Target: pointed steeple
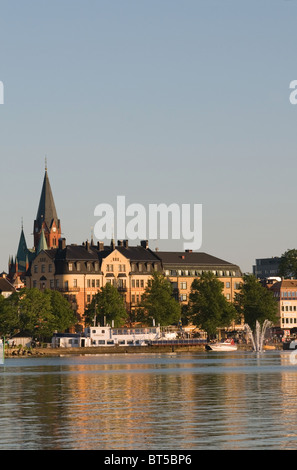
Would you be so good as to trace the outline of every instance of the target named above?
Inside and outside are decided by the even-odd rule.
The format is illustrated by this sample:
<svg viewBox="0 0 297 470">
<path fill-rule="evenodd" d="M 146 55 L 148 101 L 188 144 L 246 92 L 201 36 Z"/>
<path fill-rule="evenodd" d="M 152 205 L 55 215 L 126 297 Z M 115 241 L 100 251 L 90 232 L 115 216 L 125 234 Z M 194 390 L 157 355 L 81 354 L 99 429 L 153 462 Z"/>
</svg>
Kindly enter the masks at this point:
<svg viewBox="0 0 297 470">
<path fill-rule="evenodd" d="M 54 221 L 56 222 L 56 226 L 58 226 L 58 218 L 55 205 L 50 183 L 48 176 L 47 169 L 46 169 L 43 183 L 41 195 L 37 214 L 36 221 L 40 230 L 44 221 L 46 224 L 48 229 L 50 229 Z"/>
<path fill-rule="evenodd" d="M 38 254 L 43 250 L 47 250 L 48 248 L 44 232 L 44 231 L 43 227 L 41 233 L 37 250 L 37 254 Z"/>
<path fill-rule="evenodd" d="M 44 234 L 48 248 L 54 248 L 58 245 L 58 240 L 61 236 L 61 232 L 60 221 L 58 218 L 54 200 L 48 175 L 47 166 L 46 162 L 45 172 L 41 194 L 40 200 L 37 213 L 36 219 L 34 223 L 34 242 L 35 250 L 37 251 L 42 231 L 43 228 Z"/>
</svg>

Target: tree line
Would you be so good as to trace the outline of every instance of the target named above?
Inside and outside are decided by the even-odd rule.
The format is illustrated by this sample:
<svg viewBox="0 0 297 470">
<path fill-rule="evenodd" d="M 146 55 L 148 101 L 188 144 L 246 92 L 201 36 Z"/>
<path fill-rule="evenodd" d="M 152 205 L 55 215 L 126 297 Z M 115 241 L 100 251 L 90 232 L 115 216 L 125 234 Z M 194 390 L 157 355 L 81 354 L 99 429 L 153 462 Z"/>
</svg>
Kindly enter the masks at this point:
<svg viewBox="0 0 297 470">
<path fill-rule="evenodd" d="M 273 323 L 277 322 L 278 304 L 271 291 L 261 285 L 254 275 L 244 275 L 243 280 L 233 302 L 229 302 L 223 293 L 224 285 L 212 272 L 205 272 L 200 278 L 193 281 L 188 305 L 182 305 L 175 299 L 172 284 L 163 274 L 155 272 L 142 297 L 141 301 L 136 308 L 134 320 L 151 325 L 153 321 L 161 326 L 177 324 L 181 321 L 183 325 L 191 323 L 206 331 L 209 336 L 214 336 L 219 328 L 229 327 L 234 322 L 240 322 L 242 318 L 254 330 L 257 319 L 261 325 L 267 319 Z M 85 313 L 85 322 L 92 325 L 94 321 L 101 324 L 114 324 L 114 326 L 121 326 L 129 320 L 123 298 L 119 292 L 111 284 L 107 284 L 94 296 Z"/>
<path fill-rule="evenodd" d="M 184 326 L 190 323 L 207 332 L 208 336 L 213 337 L 219 328 L 229 327 L 234 322 L 240 322 L 242 318 L 253 330 L 257 319 L 262 324 L 266 318 L 274 324 L 277 320 L 278 303 L 270 291 L 261 285 L 254 275 L 245 275 L 233 302 L 229 302 L 223 293 L 224 284 L 212 273 L 206 272 L 200 278 L 193 281 L 188 305 L 181 305 L 174 296 L 174 290 L 171 283 L 163 274 L 155 272 L 146 289 L 132 319 L 128 314 L 123 296 L 113 285 L 109 283 L 102 287 L 94 297 L 84 313 L 84 318 L 86 325 L 101 324 L 108 324 L 118 328 L 134 320 L 146 325 L 158 324 L 165 326 L 182 323 Z M 69 302 L 60 292 L 53 290 L 26 289 L 25 288 L 5 299 L 0 295 L 0 336 L 12 337 L 19 333 L 25 333 L 40 340 L 49 340 L 55 331 L 64 332 L 76 326 L 77 320 Z"/>
</svg>

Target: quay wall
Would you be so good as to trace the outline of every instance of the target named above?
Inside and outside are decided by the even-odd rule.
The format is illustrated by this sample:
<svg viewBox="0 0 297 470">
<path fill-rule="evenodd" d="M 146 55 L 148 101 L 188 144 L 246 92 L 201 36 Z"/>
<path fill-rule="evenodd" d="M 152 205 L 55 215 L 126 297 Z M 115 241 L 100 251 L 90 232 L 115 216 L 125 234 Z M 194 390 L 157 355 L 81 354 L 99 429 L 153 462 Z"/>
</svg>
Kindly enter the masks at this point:
<svg viewBox="0 0 297 470">
<path fill-rule="evenodd" d="M 205 344 L 200 344 L 198 345 L 164 345 L 142 346 L 125 346 L 95 347 L 63 348 L 33 348 L 29 349 L 25 348 L 20 349 L 16 348 L 7 348 L 5 351 L 5 357 L 34 357 L 38 356 L 47 357 L 55 357 L 69 355 L 85 355 L 108 354 L 122 354 L 157 353 L 184 352 L 194 352 L 205 351 Z M 238 350 L 247 351 L 252 351 L 252 345 L 240 344 L 238 346 Z M 283 348 L 282 344 L 275 344 L 275 350 L 282 350 Z"/>
</svg>

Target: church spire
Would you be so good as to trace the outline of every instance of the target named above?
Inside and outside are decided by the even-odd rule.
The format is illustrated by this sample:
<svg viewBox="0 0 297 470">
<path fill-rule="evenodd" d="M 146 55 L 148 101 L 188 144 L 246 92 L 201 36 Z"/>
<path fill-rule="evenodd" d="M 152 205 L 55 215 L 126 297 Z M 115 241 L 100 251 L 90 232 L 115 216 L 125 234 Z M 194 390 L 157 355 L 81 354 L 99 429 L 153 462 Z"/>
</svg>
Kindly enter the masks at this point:
<svg viewBox="0 0 297 470">
<path fill-rule="evenodd" d="M 41 237 L 42 229 L 44 230 L 44 234 L 48 248 L 54 248 L 58 245 L 58 240 L 61 236 L 61 232 L 60 221 L 58 218 L 54 200 L 50 183 L 48 175 L 47 166 L 47 160 L 45 160 L 45 172 L 41 194 L 40 200 L 37 213 L 36 219 L 34 223 L 34 242 L 35 250 L 37 251 L 40 238 Z"/>
<path fill-rule="evenodd" d="M 43 250 L 47 250 L 48 248 L 44 232 L 44 231 L 43 227 L 42 229 L 39 241 L 37 250 L 37 254 L 38 254 Z"/>
</svg>

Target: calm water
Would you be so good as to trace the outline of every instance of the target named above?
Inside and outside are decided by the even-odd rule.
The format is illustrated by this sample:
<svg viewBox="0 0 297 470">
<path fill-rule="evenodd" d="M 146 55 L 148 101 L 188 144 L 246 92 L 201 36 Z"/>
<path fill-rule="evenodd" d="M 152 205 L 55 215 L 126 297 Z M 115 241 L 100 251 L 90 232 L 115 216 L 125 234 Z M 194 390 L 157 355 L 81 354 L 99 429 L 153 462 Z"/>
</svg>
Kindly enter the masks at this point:
<svg viewBox="0 0 297 470">
<path fill-rule="evenodd" d="M 126 355 L 109 355 L 24 359 L 7 359 L 4 366 L 0 366 L 0 449 L 29 449 L 160 450 L 237 449 L 297 449 L 297 365 L 291 365 L 288 351 L 268 351 L 261 354 L 237 351 L 233 353 L 220 353 L 214 352 Z"/>
</svg>

